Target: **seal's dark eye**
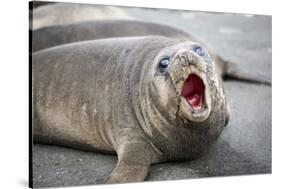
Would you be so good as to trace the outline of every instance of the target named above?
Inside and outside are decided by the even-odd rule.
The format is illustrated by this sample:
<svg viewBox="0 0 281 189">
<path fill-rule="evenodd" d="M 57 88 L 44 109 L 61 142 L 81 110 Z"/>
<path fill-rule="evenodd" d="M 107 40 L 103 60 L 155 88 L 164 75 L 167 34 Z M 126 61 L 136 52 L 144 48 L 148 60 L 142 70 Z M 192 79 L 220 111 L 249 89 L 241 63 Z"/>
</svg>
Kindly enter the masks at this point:
<svg viewBox="0 0 281 189">
<path fill-rule="evenodd" d="M 168 66 L 170 62 L 168 58 L 162 58 L 164 59 L 160 60 L 159 65 L 159 67 L 163 69 L 167 67 Z"/>
<path fill-rule="evenodd" d="M 199 46 L 195 46 L 193 49 L 193 51 L 199 55 L 200 56 L 205 56 L 206 52 L 203 48 Z"/>
</svg>

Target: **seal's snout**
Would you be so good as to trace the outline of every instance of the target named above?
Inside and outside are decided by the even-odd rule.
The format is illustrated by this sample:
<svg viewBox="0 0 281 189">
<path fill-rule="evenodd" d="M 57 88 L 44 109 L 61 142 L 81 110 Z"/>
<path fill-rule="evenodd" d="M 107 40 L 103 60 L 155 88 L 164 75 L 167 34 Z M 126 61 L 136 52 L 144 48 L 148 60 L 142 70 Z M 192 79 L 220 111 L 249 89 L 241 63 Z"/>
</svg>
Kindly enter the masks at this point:
<svg viewBox="0 0 281 189">
<path fill-rule="evenodd" d="M 178 50 L 172 65 L 170 74 L 172 82 L 176 89 L 176 93 L 180 96 L 179 106 L 180 110 L 179 116 L 180 115 L 186 120 L 193 122 L 202 122 L 206 120 L 210 114 L 211 109 L 211 105 L 210 86 L 208 82 L 208 77 L 206 73 L 207 69 L 207 62 L 201 57 L 194 52 L 186 49 Z"/>
<path fill-rule="evenodd" d="M 204 93 L 205 87 L 203 82 L 201 78 L 195 74 L 190 74 L 183 84 L 182 95 L 194 110 L 199 110 L 203 107 L 204 103 Z"/>
</svg>

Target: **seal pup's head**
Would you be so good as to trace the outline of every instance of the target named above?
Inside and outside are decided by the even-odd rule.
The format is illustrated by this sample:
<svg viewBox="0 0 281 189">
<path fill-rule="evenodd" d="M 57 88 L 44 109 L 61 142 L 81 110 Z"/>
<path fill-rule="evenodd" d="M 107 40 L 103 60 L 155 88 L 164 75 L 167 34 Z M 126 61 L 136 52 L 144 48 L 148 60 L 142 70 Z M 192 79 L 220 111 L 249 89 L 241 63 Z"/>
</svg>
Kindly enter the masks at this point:
<svg viewBox="0 0 281 189">
<path fill-rule="evenodd" d="M 199 123 L 203 122 L 209 118 L 211 111 L 220 107 L 212 107 L 215 106 L 221 106 L 226 103 L 225 101 L 225 97 L 220 79 L 217 75 L 215 65 L 210 56 L 206 48 L 204 48 L 201 44 L 193 42 L 184 42 L 163 49 L 157 56 L 154 61 L 154 78 L 151 82 L 152 87 L 156 92 L 158 96 L 156 101 L 159 101 L 158 105 L 160 109 L 176 109 L 176 115 L 185 123 Z"/>
<path fill-rule="evenodd" d="M 170 41 L 164 38 L 160 38 L 159 41 L 165 43 L 165 47 L 159 47 L 153 57 L 148 63 L 144 63 L 146 69 L 142 69 L 140 86 L 140 102 L 136 109 L 140 109 L 136 114 L 140 124 L 145 132 L 153 142 L 158 145 L 161 150 L 167 154 L 177 157 L 187 158 L 196 152 L 201 152 L 206 145 L 217 139 L 224 127 L 227 123 L 229 114 L 226 100 L 222 84 L 222 79 L 217 74 L 216 66 L 207 49 L 198 43 L 187 40 L 185 41 Z"/>
<path fill-rule="evenodd" d="M 156 142 L 161 146 L 161 150 L 178 158 L 190 158 L 202 152 L 206 145 L 217 139 L 224 127 L 227 123 L 229 114 L 228 107 L 222 85 L 222 79 L 218 77 L 215 65 L 207 49 L 202 46 L 201 44 L 189 41 L 185 41 L 166 47 L 159 51 L 146 75 L 145 99 L 146 104 L 143 115 L 149 128 L 143 128 L 149 131 L 151 138 L 162 135 L 164 138 L 158 137 Z"/>
</svg>

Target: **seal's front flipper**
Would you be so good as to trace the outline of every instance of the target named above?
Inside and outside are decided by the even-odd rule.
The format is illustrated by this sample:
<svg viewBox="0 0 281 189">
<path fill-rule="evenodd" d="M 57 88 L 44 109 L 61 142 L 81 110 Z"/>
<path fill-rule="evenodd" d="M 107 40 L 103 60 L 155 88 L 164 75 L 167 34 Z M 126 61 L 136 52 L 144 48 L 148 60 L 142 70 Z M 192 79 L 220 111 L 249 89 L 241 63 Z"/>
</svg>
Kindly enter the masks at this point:
<svg viewBox="0 0 281 189">
<path fill-rule="evenodd" d="M 252 72 L 254 71 L 249 70 L 245 70 L 245 68 L 240 67 L 238 63 L 236 63 L 229 61 L 225 60 L 219 56 L 218 55 L 215 59 L 218 65 L 219 74 L 223 77 L 224 80 L 235 80 L 249 82 L 254 83 L 258 83 L 262 84 L 271 85 L 271 79 L 262 73 Z"/>
<path fill-rule="evenodd" d="M 153 161 L 153 156 L 154 156 L 152 147 L 147 143 L 144 141 L 132 141 L 129 140 L 122 144 L 118 147 L 117 153 L 118 155 L 118 162 L 115 168 L 111 174 L 105 181 L 107 183 L 112 183 L 133 182 L 138 182 L 143 181 L 146 177 L 149 171 L 150 166 Z"/>
</svg>

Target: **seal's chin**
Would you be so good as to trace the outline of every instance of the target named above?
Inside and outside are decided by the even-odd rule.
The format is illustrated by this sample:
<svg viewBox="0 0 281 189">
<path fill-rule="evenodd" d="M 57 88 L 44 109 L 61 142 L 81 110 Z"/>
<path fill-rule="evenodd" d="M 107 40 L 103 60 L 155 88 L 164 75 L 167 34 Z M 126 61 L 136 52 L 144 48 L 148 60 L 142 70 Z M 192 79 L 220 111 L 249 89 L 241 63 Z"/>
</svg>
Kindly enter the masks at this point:
<svg viewBox="0 0 281 189">
<path fill-rule="evenodd" d="M 203 107 L 205 103 L 204 95 L 205 87 L 203 81 L 200 77 L 195 74 L 190 74 L 183 84 L 182 93 L 181 95 L 185 98 L 189 105 L 195 110 L 201 110 Z"/>
</svg>

